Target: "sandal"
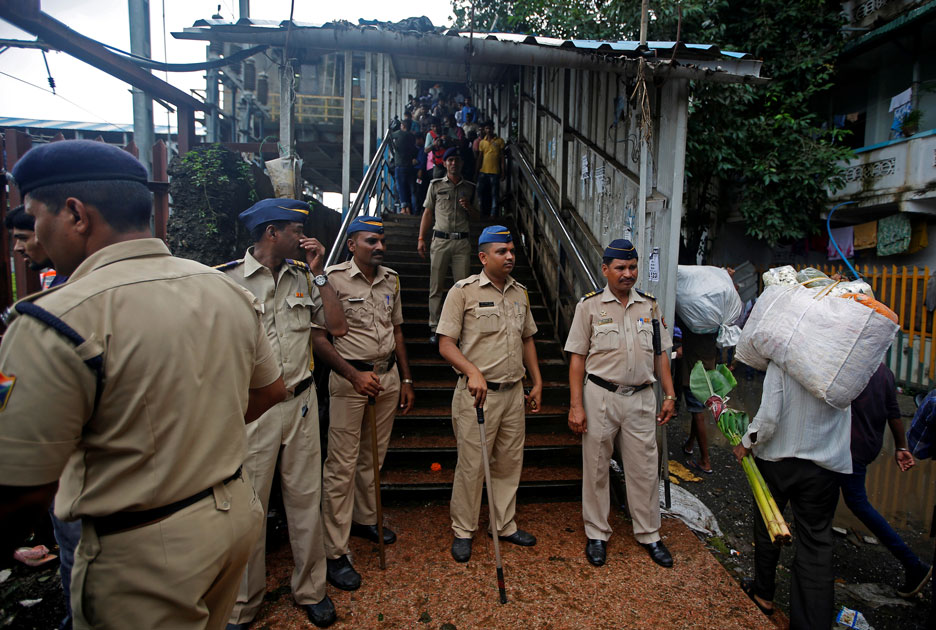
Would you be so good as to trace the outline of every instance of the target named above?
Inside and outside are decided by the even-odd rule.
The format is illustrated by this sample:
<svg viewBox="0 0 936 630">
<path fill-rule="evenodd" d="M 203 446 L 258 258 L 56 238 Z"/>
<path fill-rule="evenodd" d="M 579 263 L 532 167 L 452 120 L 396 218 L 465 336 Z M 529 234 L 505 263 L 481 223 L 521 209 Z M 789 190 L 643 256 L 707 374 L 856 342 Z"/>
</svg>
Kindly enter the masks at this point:
<svg viewBox="0 0 936 630">
<path fill-rule="evenodd" d="M 708 475 L 714 474 L 714 470 L 712 468 L 706 469 L 702 467 L 697 461 L 693 459 L 688 462 L 688 467 L 698 472 Z"/>
<path fill-rule="evenodd" d="M 682 451 L 684 455 L 689 456 L 693 455 L 693 451 L 694 452 L 692 448 L 687 448 L 688 441 L 682 445 Z"/>
<path fill-rule="evenodd" d="M 755 597 L 753 590 L 754 580 L 750 578 L 744 578 L 741 582 L 741 589 L 751 600 L 764 615 L 769 617 L 774 614 L 774 608 L 768 608 L 762 605 Z"/>
</svg>

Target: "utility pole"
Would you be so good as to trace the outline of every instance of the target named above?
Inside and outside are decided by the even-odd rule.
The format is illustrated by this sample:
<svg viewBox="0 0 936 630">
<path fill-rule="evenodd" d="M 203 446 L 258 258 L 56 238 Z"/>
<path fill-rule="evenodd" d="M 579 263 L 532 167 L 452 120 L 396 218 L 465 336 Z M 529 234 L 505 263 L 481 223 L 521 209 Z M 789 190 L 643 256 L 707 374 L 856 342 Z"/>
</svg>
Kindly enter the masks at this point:
<svg viewBox="0 0 936 630">
<path fill-rule="evenodd" d="M 132 89 L 134 126 L 134 140 L 139 150 L 140 161 L 144 164 L 148 172 L 152 175 L 152 149 L 154 141 L 153 112 L 152 100 L 150 95 L 135 87 Z M 151 59 L 150 28 L 150 13 L 149 0 L 128 0 L 131 53 Z"/>
<path fill-rule="evenodd" d="M 250 4 L 249 0 L 239 0 L 239 18 L 250 18 Z"/>
</svg>

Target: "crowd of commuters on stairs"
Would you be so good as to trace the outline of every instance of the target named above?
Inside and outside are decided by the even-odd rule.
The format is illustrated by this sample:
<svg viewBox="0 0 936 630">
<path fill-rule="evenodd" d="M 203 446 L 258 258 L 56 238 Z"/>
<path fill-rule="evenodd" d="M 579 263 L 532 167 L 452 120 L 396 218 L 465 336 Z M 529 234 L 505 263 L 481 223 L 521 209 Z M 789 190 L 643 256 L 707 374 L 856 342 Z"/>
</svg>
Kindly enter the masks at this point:
<svg viewBox="0 0 936 630">
<path fill-rule="evenodd" d="M 356 216 L 346 230 L 349 259 L 326 268 L 325 246 L 304 232 L 310 204 L 282 198 L 260 200 L 238 216 L 253 243 L 241 257 L 213 268 L 173 256 L 163 242 L 150 236 L 151 199 L 144 167 L 128 153 L 107 144 L 77 140 L 38 145 L 21 157 L 10 174 L 25 203 L 6 214 L 16 253 L 35 269 L 54 269 L 47 286 L 8 308 L 0 355 L 0 552 L 7 559 L 38 518 L 52 521 L 61 554 L 61 580 L 70 606 L 61 627 L 88 628 L 158 628 L 243 630 L 254 625 L 266 593 L 265 524 L 274 478 L 282 491 L 293 561 L 291 595 L 313 625 L 326 628 L 340 617 L 327 589 L 356 590 L 368 583 L 353 564 L 350 536 L 389 546 L 398 536 L 380 521 L 379 477 L 396 415 L 410 413 L 418 399 L 403 336 L 403 279 L 384 263 L 387 245 L 381 216 Z M 429 259 L 429 336 L 457 376 L 450 409 L 458 454 L 450 502 L 452 559 L 469 562 L 486 484 L 490 503 L 488 536 L 522 547 L 536 546 L 537 536 L 519 527 L 517 501 L 528 415 L 542 412 L 543 391 L 529 290 L 512 275 L 517 261 L 516 235 L 499 223 L 472 234 L 471 219 L 499 216 L 498 191 L 504 168 L 504 143 L 470 103 L 435 93 L 430 100 L 414 99 L 392 140 L 401 213 L 421 213 L 416 251 Z M 669 358 L 678 336 L 667 326 L 657 299 L 638 289 L 642 257 L 630 240 L 615 237 L 602 251 L 603 286 L 578 300 L 564 345 L 569 361 L 569 429 L 582 439 L 582 507 L 584 559 L 596 568 L 607 564 L 610 539 L 609 463 L 615 448 L 622 456 L 634 540 L 646 551 L 644 570 L 669 570 L 676 563 L 662 537 L 656 429 L 675 417 L 677 395 Z M 753 454 L 779 506 L 792 505 L 797 549 L 792 566 L 790 628 L 829 628 L 833 608 L 831 523 L 839 496 L 906 568 L 900 595 L 911 598 L 928 584 L 933 569 L 914 554 L 867 500 L 865 470 L 881 449 L 885 427 L 894 434 L 897 467 L 906 472 L 930 452 L 936 428 L 936 392 L 921 407 L 908 440 L 904 437 L 892 374 L 883 365 L 848 411 L 825 405 L 772 362 L 765 376 L 762 404 L 734 455 Z M 743 587 L 760 610 L 772 615 L 779 555 L 755 512 L 755 578 Z M 711 471 L 703 404 L 690 400 L 694 429 L 684 451 L 700 446 L 699 469 Z M 327 448 L 321 443 L 314 362 L 330 367 Z M 712 364 L 709 340 L 682 337 L 684 356 Z M 445 291 L 449 269 L 455 285 Z"/>
</svg>

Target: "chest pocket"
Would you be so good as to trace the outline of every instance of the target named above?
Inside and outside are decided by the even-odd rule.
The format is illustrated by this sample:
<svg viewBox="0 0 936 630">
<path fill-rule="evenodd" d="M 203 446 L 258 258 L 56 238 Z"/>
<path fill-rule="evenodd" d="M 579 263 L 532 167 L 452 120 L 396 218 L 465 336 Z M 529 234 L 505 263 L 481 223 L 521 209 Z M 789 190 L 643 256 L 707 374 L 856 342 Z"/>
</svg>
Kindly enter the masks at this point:
<svg viewBox="0 0 936 630">
<path fill-rule="evenodd" d="M 636 324 L 638 340 L 641 348 L 644 350 L 652 351 L 653 348 L 652 343 L 652 324 L 648 321 L 644 320 L 641 324 Z"/>
<path fill-rule="evenodd" d="M 300 297 L 290 296 L 286 298 L 286 302 L 288 309 L 288 320 L 290 328 L 294 330 L 307 330 L 311 328 L 311 315 L 313 303 L 311 297 L 307 296 Z"/>
<path fill-rule="evenodd" d="M 479 332 L 484 333 L 493 333 L 499 331 L 501 327 L 499 308 L 496 306 L 479 306 L 474 309 L 474 313 L 477 320 L 478 328 Z"/>
<path fill-rule="evenodd" d="M 349 327 L 369 327 L 372 323 L 372 316 L 370 307 L 365 298 L 350 297 L 348 298 L 342 298 L 342 305 Z"/>
<path fill-rule="evenodd" d="M 599 324 L 593 325 L 592 342 L 592 347 L 597 351 L 607 351 L 614 350 L 620 347 L 621 338 L 620 335 L 620 328 L 618 324 L 613 322 Z"/>
</svg>

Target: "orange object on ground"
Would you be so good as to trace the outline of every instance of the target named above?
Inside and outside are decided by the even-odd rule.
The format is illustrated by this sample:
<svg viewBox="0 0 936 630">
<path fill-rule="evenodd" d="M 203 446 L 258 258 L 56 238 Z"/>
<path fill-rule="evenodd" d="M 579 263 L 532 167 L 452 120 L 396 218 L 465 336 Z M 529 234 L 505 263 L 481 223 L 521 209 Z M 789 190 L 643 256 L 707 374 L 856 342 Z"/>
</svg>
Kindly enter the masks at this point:
<svg viewBox="0 0 936 630">
<path fill-rule="evenodd" d="M 897 314 L 884 304 L 871 297 L 864 294 L 856 293 L 848 293 L 839 297 L 853 300 L 872 309 L 878 313 L 888 318 L 896 324 L 899 324 L 898 318 Z"/>
<path fill-rule="evenodd" d="M 435 472 L 441 471 L 442 467 L 440 463 L 432 463 L 431 465 L 431 469 L 434 473 Z"/>
</svg>

